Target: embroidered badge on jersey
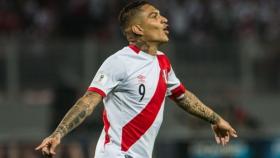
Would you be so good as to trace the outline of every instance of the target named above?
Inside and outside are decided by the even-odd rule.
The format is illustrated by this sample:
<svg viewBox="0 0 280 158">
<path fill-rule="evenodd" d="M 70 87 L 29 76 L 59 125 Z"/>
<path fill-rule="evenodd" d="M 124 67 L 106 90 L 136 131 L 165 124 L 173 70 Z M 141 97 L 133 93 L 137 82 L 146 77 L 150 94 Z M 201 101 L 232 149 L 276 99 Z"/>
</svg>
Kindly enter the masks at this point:
<svg viewBox="0 0 280 158">
<path fill-rule="evenodd" d="M 102 71 L 98 73 L 97 73 L 94 79 L 95 82 L 101 85 L 105 85 L 105 84 L 108 79 L 107 75 L 103 72 Z"/>
</svg>

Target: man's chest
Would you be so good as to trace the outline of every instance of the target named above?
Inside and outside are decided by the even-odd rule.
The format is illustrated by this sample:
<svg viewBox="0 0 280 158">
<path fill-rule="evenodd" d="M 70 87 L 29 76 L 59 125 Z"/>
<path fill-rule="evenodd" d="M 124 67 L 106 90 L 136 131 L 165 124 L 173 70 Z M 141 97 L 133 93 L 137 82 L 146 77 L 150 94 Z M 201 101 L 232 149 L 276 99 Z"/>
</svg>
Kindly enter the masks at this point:
<svg viewBox="0 0 280 158">
<path fill-rule="evenodd" d="M 166 91 L 166 86 L 168 78 L 167 71 L 167 69 L 162 69 L 159 65 L 157 61 L 152 62 L 139 65 L 132 65 L 127 67 L 127 78 L 120 83 L 116 90 L 117 91 L 125 92 L 126 97 L 135 101 L 140 102 L 145 102 L 149 101 L 152 97 L 156 95 L 156 90 L 160 88 L 161 91 Z"/>
</svg>

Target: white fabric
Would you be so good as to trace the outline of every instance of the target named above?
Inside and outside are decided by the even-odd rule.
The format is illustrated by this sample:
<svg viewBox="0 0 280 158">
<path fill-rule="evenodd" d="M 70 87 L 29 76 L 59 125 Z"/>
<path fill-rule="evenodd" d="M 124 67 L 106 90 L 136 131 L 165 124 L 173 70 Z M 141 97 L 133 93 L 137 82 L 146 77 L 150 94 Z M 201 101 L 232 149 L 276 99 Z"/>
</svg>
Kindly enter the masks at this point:
<svg viewBox="0 0 280 158">
<path fill-rule="evenodd" d="M 158 84 L 161 70 L 157 56 L 153 56 L 141 51 L 137 53 L 129 47 L 125 47 L 108 58 L 107 58 L 97 72 L 89 88 L 96 88 L 104 92 L 107 95 L 103 99 L 104 104 L 110 126 L 108 130 L 108 134 L 110 139 L 109 143 L 105 144 L 105 130 L 103 130 L 99 139 L 96 149 L 95 158 L 151 158 L 155 139 L 157 135 L 162 121 L 164 106 L 164 99 L 159 111 L 153 123 L 141 137 L 126 151 L 121 151 L 122 135 L 122 131 L 123 127 L 144 109 L 154 95 Z M 166 96 L 171 95 L 171 91 L 176 88 L 179 87 L 180 83 L 171 67 L 170 70 L 166 76 L 167 86 Z M 139 91 L 143 92 L 143 87 L 139 88 L 142 83 L 145 88 L 145 95 L 141 101 L 142 96 Z M 158 51 L 158 55 L 164 55 L 164 54 Z M 125 157 L 126 154 L 132 157 Z"/>
</svg>

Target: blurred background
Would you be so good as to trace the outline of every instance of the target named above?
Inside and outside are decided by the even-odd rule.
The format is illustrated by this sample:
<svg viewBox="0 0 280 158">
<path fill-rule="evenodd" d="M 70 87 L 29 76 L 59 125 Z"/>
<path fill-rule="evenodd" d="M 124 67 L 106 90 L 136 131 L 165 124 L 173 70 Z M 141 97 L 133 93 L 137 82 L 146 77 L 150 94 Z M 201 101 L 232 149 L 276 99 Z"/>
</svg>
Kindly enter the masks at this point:
<svg viewBox="0 0 280 158">
<path fill-rule="evenodd" d="M 216 145 L 209 124 L 185 113 L 169 100 L 166 104 L 163 124 L 154 148 L 154 158 L 280 158 L 280 126 L 279 122 L 280 98 L 280 0 L 153 0 L 149 2 L 154 3 L 169 20 L 170 30 L 170 43 L 161 48 L 169 57 L 177 75 L 187 88 L 196 94 L 201 100 L 214 109 L 226 119 L 237 129 L 239 137 L 225 147 Z M 86 90 L 100 65 L 108 56 L 127 45 L 126 39 L 122 36 L 117 19 L 118 12 L 128 1 L 120 0 L 0 0 L 0 158 L 41 158 L 40 153 L 33 150 L 37 144 L 55 128 L 66 112 Z M 65 138 L 58 150 L 57 158 L 86 158 L 93 157 L 96 142 L 103 125 L 101 115 L 104 105 L 100 105 L 84 123 Z"/>
</svg>

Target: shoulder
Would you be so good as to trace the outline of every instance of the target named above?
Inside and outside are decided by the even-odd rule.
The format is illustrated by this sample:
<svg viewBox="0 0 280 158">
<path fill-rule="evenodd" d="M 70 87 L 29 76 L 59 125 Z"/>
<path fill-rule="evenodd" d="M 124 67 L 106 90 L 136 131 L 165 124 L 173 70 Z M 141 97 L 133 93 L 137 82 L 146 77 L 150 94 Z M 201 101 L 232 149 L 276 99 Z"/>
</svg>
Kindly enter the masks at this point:
<svg viewBox="0 0 280 158">
<path fill-rule="evenodd" d="M 126 53 L 127 54 L 126 52 L 128 51 L 126 47 L 123 48 L 114 53 L 108 57 L 106 59 L 104 62 L 108 62 L 113 63 L 122 62 L 124 60 L 123 57 L 123 55 L 124 57 Z"/>
<path fill-rule="evenodd" d="M 107 60 L 116 60 L 120 61 L 124 60 L 122 61 L 126 60 L 127 57 L 132 54 L 132 55 L 134 54 L 130 52 L 132 51 L 129 47 L 125 46 L 127 47 L 124 47 L 113 54 L 106 59 Z"/>
<path fill-rule="evenodd" d="M 126 51 L 125 52 L 124 48 L 118 51 L 106 58 L 106 59 L 103 63 L 100 69 L 101 71 L 105 71 L 112 74 L 118 75 L 125 76 L 127 70 L 125 64 L 124 66 L 125 60 L 124 55 Z"/>
</svg>

